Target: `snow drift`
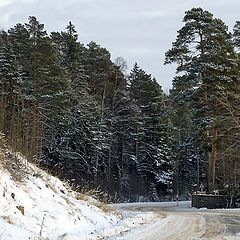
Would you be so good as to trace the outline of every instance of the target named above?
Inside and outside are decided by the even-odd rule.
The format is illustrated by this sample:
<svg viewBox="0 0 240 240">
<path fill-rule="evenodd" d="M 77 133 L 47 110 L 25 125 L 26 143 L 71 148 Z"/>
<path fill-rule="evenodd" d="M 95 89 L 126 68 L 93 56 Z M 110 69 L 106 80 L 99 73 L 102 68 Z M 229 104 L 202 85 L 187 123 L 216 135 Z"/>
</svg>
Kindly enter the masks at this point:
<svg viewBox="0 0 240 240">
<path fill-rule="evenodd" d="M 81 200 L 79 194 L 69 189 L 58 179 L 48 174 L 31 164 L 27 163 L 24 159 L 17 155 L 18 160 L 24 164 L 24 175 L 21 180 L 16 181 L 8 169 L 14 167 L 9 160 L 8 167 L 0 167 L 0 239 L 34 239 L 38 238 L 47 239 L 66 239 L 70 236 L 76 236 L 80 239 L 87 239 L 103 230 L 111 227 L 119 221 L 119 217 L 112 212 L 106 213 L 93 204 L 98 202 L 89 196 L 87 201 Z M 1 161 L 5 163 L 6 159 Z"/>
<path fill-rule="evenodd" d="M 48 174 L 34 165 L 28 162 L 18 153 L 13 153 L 10 151 L 0 149 L 0 240 L 24 240 L 28 239 L 69 240 L 79 239 L 84 240 L 111 239 L 118 235 L 140 226 L 145 223 L 153 221 L 157 216 L 152 213 L 146 213 L 136 212 L 128 214 L 124 216 L 109 209 L 103 204 L 92 197 L 75 192 L 65 184 L 57 178 Z"/>
</svg>

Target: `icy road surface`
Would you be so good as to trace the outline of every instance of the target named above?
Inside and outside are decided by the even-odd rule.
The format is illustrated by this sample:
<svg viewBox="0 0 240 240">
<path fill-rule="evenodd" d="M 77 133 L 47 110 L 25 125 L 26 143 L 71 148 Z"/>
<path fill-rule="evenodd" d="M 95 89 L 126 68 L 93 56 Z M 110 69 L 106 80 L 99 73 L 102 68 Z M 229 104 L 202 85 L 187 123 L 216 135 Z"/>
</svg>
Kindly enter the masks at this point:
<svg viewBox="0 0 240 240">
<path fill-rule="evenodd" d="M 119 210 L 125 212 L 125 214 L 129 211 L 147 212 L 150 211 L 159 214 L 159 218 L 153 223 L 144 225 L 140 228 L 135 229 L 120 237 L 114 238 L 118 240 L 190 240 L 197 239 L 222 240 L 240 240 L 240 209 L 236 210 L 218 210 L 196 209 L 190 207 L 190 202 L 180 202 L 179 204 L 172 202 L 174 203 L 143 203 L 119 204 L 114 207 Z"/>
</svg>

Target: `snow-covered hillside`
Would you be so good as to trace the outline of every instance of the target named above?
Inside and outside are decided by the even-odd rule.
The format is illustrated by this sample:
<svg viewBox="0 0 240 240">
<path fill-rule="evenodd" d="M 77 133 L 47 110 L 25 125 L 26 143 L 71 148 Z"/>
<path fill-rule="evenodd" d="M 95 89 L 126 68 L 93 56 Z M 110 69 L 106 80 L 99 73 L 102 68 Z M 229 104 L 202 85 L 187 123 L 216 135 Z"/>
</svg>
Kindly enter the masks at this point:
<svg viewBox="0 0 240 240">
<path fill-rule="evenodd" d="M 1 160 L 0 171 L 0 240 L 6 240 L 47 239 L 51 240 L 56 239 L 66 239 L 70 240 L 77 239 L 107 239 L 127 231 L 144 223 L 149 220 L 154 220 L 154 214 L 135 213 L 123 219 L 121 215 L 109 210 L 103 205 L 93 198 L 85 195 L 74 192 L 67 187 L 58 179 L 41 170 L 28 162 L 18 154 L 11 154 L 9 158 L 6 153 L 0 155 Z"/>
</svg>

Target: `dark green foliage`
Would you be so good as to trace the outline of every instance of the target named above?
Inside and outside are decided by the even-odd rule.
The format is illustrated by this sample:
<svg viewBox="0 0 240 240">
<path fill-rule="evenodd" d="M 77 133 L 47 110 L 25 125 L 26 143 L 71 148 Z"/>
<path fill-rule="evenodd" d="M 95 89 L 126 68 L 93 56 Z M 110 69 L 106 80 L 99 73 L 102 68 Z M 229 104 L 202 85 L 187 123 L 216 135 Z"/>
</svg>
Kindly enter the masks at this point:
<svg viewBox="0 0 240 240">
<path fill-rule="evenodd" d="M 153 80 L 151 76 L 147 74 L 135 64 L 133 70 L 131 71 L 129 79 L 130 83 L 130 95 L 133 101 L 135 101 L 139 108 L 139 113 L 138 120 L 135 126 L 135 160 L 137 164 L 137 170 L 142 178 L 146 179 L 146 184 L 150 186 L 156 185 L 159 191 L 165 191 L 169 188 L 171 188 L 172 171 L 171 166 L 171 144 L 168 140 L 169 135 L 168 132 L 170 126 L 167 123 L 166 112 L 164 100 L 164 95 L 160 87 L 154 78 Z"/>
<path fill-rule="evenodd" d="M 142 196 L 146 199 L 156 200 L 171 189 L 172 176 L 171 133 L 168 114 L 165 104 L 167 100 L 156 80 L 146 73 L 136 65 L 133 70 L 128 80 L 124 74 L 127 65 L 122 58 L 117 58 L 116 63 L 111 62 L 111 56 L 108 50 L 93 42 L 85 46 L 78 41 L 78 35 L 74 25 L 70 22 L 65 31 L 60 32 L 52 32 L 50 36 L 46 33 L 43 25 L 33 15 L 26 24 L 17 24 L 6 33 L 2 31 L 0 41 L 0 55 L 1 105 L 3 109 L 1 113 L 1 130 L 9 135 L 9 144 L 24 154 L 30 159 L 37 159 L 42 167 L 46 167 L 54 174 L 67 179 L 78 185 L 87 184 L 92 187 L 100 187 L 115 197 L 124 200 L 137 200 Z M 12 141 L 14 135 L 18 139 Z M 11 125 L 5 124 L 10 120 Z"/>
<path fill-rule="evenodd" d="M 13 50 L 7 34 L 6 32 L 1 32 L 0 35 L 0 87 L 1 121 L 1 131 L 8 133 L 8 137 L 10 134 L 11 128 L 8 123 L 12 121 L 12 117 L 15 111 L 15 106 L 17 103 L 20 96 L 20 81 L 19 66 L 16 60 L 16 56 Z"/>
<path fill-rule="evenodd" d="M 208 191 L 218 187 L 223 189 L 223 181 L 215 174 L 222 165 L 221 160 L 222 144 L 224 144 L 222 137 L 226 133 L 222 124 L 227 112 L 222 107 L 223 96 L 234 91 L 233 86 L 236 86 L 239 78 L 238 59 L 233 47 L 231 36 L 227 31 L 227 27 L 222 20 L 214 18 L 212 14 L 199 8 L 193 8 L 185 13 L 183 21 L 184 25 L 178 32 L 177 38 L 172 47 L 166 54 L 166 65 L 173 62 L 177 63 L 177 75 L 173 82 L 173 88 L 171 92 L 171 97 L 176 116 L 174 123 L 176 130 L 178 144 L 176 158 L 177 166 L 176 173 L 180 188 L 184 180 L 184 185 L 189 184 L 188 190 L 192 190 L 190 184 L 197 184 L 199 190 L 199 181 L 203 182 L 206 191 Z M 237 48 L 238 44 L 238 22 L 235 26 L 234 40 Z M 191 178 L 185 174 L 186 168 L 188 172 L 193 171 Z M 196 167 L 197 163 L 201 166 Z"/>
<path fill-rule="evenodd" d="M 41 166 L 49 169 L 52 173 L 81 186 L 86 184 L 91 187 L 98 187 L 123 201 L 144 200 L 156 201 L 174 193 L 189 193 L 203 183 L 205 188 L 210 188 L 210 176 L 213 189 L 215 179 L 218 186 L 223 187 L 227 184 L 233 186 L 230 191 L 236 191 L 238 173 L 239 103 L 239 21 L 235 25 L 233 35 L 229 34 L 226 25 L 219 19 L 214 18 L 212 14 L 199 8 L 194 8 L 186 12 L 184 19 L 184 25 L 178 32 L 177 38 L 172 47 L 166 54 L 166 64 L 177 63 L 177 74 L 173 81 L 173 88 L 168 96 L 164 94 L 156 79 L 135 64 L 128 77 L 125 74 L 126 64 L 122 58 L 118 58 L 114 64 L 110 52 L 93 41 L 86 45 L 79 42 L 75 26 L 70 21 L 65 31 L 47 34 L 43 25 L 34 17 L 29 17 L 28 23 L 16 25 L 7 32 L 0 32 L 0 103 L 1 107 L 0 116 L 1 131 L 8 135 L 8 142 L 13 150 L 20 151 L 30 159 L 37 159 Z M 231 176 L 230 171 L 223 170 L 228 163 L 235 176 Z M 208 176 L 209 162 L 211 171 Z"/>
</svg>

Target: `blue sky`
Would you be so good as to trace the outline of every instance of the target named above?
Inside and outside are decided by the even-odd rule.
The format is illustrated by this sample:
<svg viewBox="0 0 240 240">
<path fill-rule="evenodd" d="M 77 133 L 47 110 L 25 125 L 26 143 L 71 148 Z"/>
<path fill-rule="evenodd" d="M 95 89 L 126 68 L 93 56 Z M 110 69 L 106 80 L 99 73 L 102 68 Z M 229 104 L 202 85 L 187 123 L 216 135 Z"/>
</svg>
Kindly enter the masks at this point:
<svg viewBox="0 0 240 240">
<path fill-rule="evenodd" d="M 177 0 L 170 0 L 166 1 L 160 0 L 0 0 L 0 27 L 6 30 L 19 22 L 23 23 L 27 22 L 28 16 L 33 15 L 37 17 L 41 23 L 44 23 L 47 32 L 64 30 L 70 20 L 75 25 L 79 35 L 79 40 L 85 44 L 92 40 L 107 48 L 111 52 L 113 61 L 117 56 L 122 56 L 127 62 L 128 68 L 131 69 L 135 61 L 145 70 L 153 75 L 163 87 L 166 92 L 171 86 L 171 81 L 175 73 L 175 66 L 164 66 L 164 53 L 171 47 L 171 43 L 175 40 L 176 32 L 182 25 L 182 20 L 185 11 L 195 7 L 200 7 L 213 13 L 215 17 L 221 18 L 227 24 L 231 30 L 235 22 L 240 19 L 240 0 L 187 0 L 183 1 Z"/>
</svg>

